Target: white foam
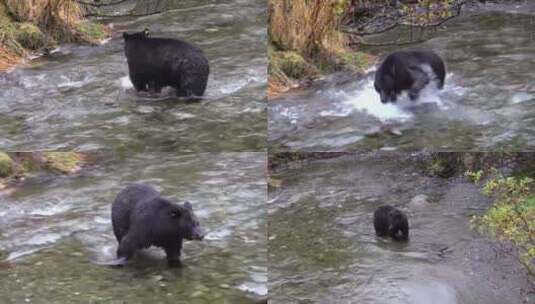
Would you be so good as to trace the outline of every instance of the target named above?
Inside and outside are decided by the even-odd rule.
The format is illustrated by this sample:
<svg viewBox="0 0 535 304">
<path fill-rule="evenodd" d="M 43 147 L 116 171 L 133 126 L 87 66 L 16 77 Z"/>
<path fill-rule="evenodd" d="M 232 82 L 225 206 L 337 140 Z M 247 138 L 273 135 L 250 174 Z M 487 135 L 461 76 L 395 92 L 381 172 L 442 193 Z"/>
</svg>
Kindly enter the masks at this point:
<svg viewBox="0 0 535 304">
<path fill-rule="evenodd" d="M 46 234 L 38 234 L 33 236 L 25 242 L 27 243 L 25 244 L 34 245 L 43 245 L 49 243 L 53 243 L 60 239 L 61 239 L 62 235 L 61 234 L 53 233 L 48 233 Z"/>
<path fill-rule="evenodd" d="M 267 284 L 263 283 L 262 284 L 250 282 L 247 282 L 242 284 L 237 288 L 239 289 L 246 292 L 251 293 L 262 296 L 267 296 L 268 292 Z"/>
<path fill-rule="evenodd" d="M 524 92 L 517 92 L 519 93 L 515 93 L 511 98 L 511 102 L 514 104 L 516 104 L 531 100 L 534 98 L 533 94 L 531 94 Z"/>
<path fill-rule="evenodd" d="M 38 251 L 42 249 L 43 248 L 31 248 L 33 249 L 23 250 L 19 251 L 11 252 L 6 259 L 6 261 L 12 261 L 24 256 L 29 255 Z"/>
<path fill-rule="evenodd" d="M 299 116 L 299 111 L 290 107 L 286 108 L 283 108 L 280 112 L 279 114 L 282 116 L 286 117 L 289 119 L 291 124 L 296 124 Z"/>
<path fill-rule="evenodd" d="M 62 213 L 70 209 L 71 207 L 70 205 L 66 204 L 47 204 L 42 208 L 38 208 L 33 210 L 29 212 L 30 215 L 49 216 L 50 216 Z"/>
<path fill-rule="evenodd" d="M 391 103 L 385 104 L 381 103 L 380 97 L 375 90 L 373 84 L 373 78 L 367 78 L 354 95 L 351 95 L 343 101 L 343 104 L 350 109 L 366 113 L 375 117 L 383 122 L 394 121 L 404 122 L 410 119 L 412 115 L 396 104 Z"/>
<path fill-rule="evenodd" d="M 227 237 L 231 235 L 232 235 L 232 231 L 228 229 L 220 229 L 218 230 L 209 232 L 209 233 L 205 235 L 205 239 L 208 240 L 222 240 Z"/>
<path fill-rule="evenodd" d="M 58 85 L 59 88 L 70 88 L 68 87 L 76 88 L 80 88 L 84 86 L 86 84 L 90 82 L 90 77 L 87 77 L 83 79 L 78 81 L 72 80 L 66 76 L 61 76 L 61 78 L 65 80 L 65 81 L 59 84 Z"/>
<path fill-rule="evenodd" d="M 245 87 L 248 83 L 248 81 L 244 79 L 238 79 L 238 80 L 230 82 L 224 84 L 219 87 L 219 91 L 223 94 L 226 95 L 234 93 L 240 90 Z"/>
<path fill-rule="evenodd" d="M 133 88 L 133 85 L 131 81 L 130 80 L 129 76 L 124 76 L 119 79 L 119 83 L 122 88 L 126 89 Z"/>
<path fill-rule="evenodd" d="M 108 39 L 104 39 L 100 41 L 99 42 L 100 45 L 103 45 L 109 42 L 110 40 L 111 42 L 111 38 L 106 38 Z"/>
</svg>

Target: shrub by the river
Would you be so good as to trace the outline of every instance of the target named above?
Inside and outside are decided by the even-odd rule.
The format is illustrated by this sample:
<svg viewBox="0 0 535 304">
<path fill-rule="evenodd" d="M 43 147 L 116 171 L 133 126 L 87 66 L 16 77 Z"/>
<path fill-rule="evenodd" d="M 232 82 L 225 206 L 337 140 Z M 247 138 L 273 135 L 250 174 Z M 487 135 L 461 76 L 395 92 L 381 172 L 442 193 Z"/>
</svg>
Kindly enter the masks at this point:
<svg viewBox="0 0 535 304">
<path fill-rule="evenodd" d="M 0 152 L 0 178 L 4 178 L 10 176 L 14 171 L 14 163 L 10 156 L 4 152 Z"/>
<path fill-rule="evenodd" d="M 270 45 L 268 55 L 270 62 L 269 74 L 270 94 L 287 89 L 295 84 L 294 80 L 314 77 L 320 71 L 334 71 L 348 66 L 360 70 L 370 64 L 369 56 L 354 55 L 355 50 L 350 48 L 346 35 L 339 31 L 340 23 L 343 17 L 345 8 L 349 5 L 349 1 L 342 0 L 309 1 L 271 0 L 268 3 Z"/>
<path fill-rule="evenodd" d="M 472 224 L 478 231 L 488 233 L 497 240 L 509 242 L 515 245 L 518 249 L 520 262 L 526 267 L 531 275 L 535 275 L 535 201 L 534 180 L 530 177 L 506 177 L 495 173 L 496 176 L 486 182 L 483 188 L 484 194 L 493 198 L 494 202 L 490 209 L 482 216 L 475 216 L 472 220 Z"/>
<path fill-rule="evenodd" d="M 0 0 L 0 71 L 4 70 L 15 64 L 19 63 L 30 51 L 55 47 L 58 43 L 69 42 L 96 44 L 110 35 L 110 30 L 104 25 L 86 20 L 78 3 L 73 0 L 35 0 L 31 1 L 9 0 Z"/>
</svg>

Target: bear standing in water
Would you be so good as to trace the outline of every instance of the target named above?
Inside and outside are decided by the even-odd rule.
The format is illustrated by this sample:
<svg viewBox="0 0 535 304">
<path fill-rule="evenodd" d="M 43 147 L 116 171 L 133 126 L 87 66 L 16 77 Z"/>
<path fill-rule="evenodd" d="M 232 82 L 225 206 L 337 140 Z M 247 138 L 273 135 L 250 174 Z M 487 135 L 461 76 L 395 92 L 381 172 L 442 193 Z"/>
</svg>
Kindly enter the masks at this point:
<svg viewBox="0 0 535 304">
<path fill-rule="evenodd" d="M 374 81 L 375 90 L 379 93 L 382 103 L 396 102 L 398 95 L 403 91 L 407 91 L 411 100 L 417 99 L 421 90 L 430 82 L 435 79 L 439 89 L 443 89 L 446 72 L 446 68 L 443 60 L 435 52 L 424 50 L 408 50 L 404 51 L 397 51 L 387 56 L 378 69 L 375 75 L 375 83 Z"/>
<path fill-rule="evenodd" d="M 129 70 L 129 75 L 132 83 L 137 91 L 148 91 L 160 93 L 162 88 L 166 86 L 175 87 L 177 96 L 182 97 L 199 97 L 204 94 L 207 84 L 209 73 L 209 66 L 208 61 L 201 50 L 183 41 L 177 39 L 159 38 L 153 38 L 149 37 L 149 30 L 147 28 L 142 32 L 130 34 L 123 32 L 123 37 L 125 41 L 125 54 L 127 58 Z"/>
<path fill-rule="evenodd" d="M 180 205 L 161 197 L 159 193 L 150 186 L 139 184 L 129 186 L 120 192 L 113 203 L 111 211 L 113 230 L 119 244 L 117 255 L 120 265 L 130 259 L 137 250 L 154 246 L 161 247 L 165 250 L 169 266 L 179 266 L 183 239 L 192 240 L 202 240 L 203 236 L 198 219 L 195 215 L 189 202 Z"/>
<path fill-rule="evenodd" d="M 381 237 L 389 236 L 398 241 L 407 241 L 409 233 L 409 228 L 407 216 L 401 211 L 391 206 L 385 205 L 387 206 L 382 206 L 376 209 L 374 213 L 374 227 L 377 235 Z"/>
</svg>

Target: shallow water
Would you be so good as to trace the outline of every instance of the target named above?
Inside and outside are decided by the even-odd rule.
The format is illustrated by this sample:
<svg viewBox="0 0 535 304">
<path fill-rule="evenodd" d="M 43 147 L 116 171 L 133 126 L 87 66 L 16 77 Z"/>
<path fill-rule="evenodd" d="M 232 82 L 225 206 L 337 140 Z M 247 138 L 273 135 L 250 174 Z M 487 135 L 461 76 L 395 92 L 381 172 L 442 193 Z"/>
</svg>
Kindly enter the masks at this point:
<svg viewBox="0 0 535 304">
<path fill-rule="evenodd" d="M 0 215 L 0 298 L 2 303 L 46 303 L 54 302 L 85 303 L 92 301 L 139 303 L 169 303 L 250 303 L 267 296 L 266 185 L 265 181 L 266 153 L 220 153 L 188 154 L 180 156 L 147 153 L 142 156 L 126 158 L 112 158 L 90 167 L 75 175 L 66 177 L 42 176 L 32 177 L 13 193 L 0 196 L 2 207 Z M 163 250 L 156 248 L 146 250 L 139 254 L 125 268 L 113 268 L 95 264 L 113 259 L 117 244 L 111 228 L 110 211 L 111 203 L 119 191 L 131 182 L 143 182 L 153 185 L 167 197 L 180 201 L 189 200 L 207 235 L 204 241 L 185 241 L 182 253 L 183 268 L 168 268 Z"/>
<path fill-rule="evenodd" d="M 205 0 L 175 4 L 176 9 L 152 16 L 112 20 L 116 31 L 112 40 L 99 47 L 64 45 L 49 57 L 38 59 L 27 68 L 19 68 L 0 77 L 0 147 L 11 150 L 62 149 L 127 149 L 131 151 L 258 151 L 265 148 L 266 132 L 266 25 L 265 1 L 213 1 Z M 123 49 L 122 31 L 140 31 L 149 26 L 154 37 L 173 37 L 185 40 L 201 48 L 210 62 L 211 72 L 205 98 L 202 102 L 186 102 L 173 96 L 172 92 L 165 92 L 159 98 L 140 96 L 134 91 L 128 77 L 128 69 Z"/>
<path fill-rule="evenodd" d="M 468 14 L 451 21 L 432 35 L 431 39 L 415 47 L 433 49 L 445 59 L 448 71 L 445 88 L 438 91 L 433 84 L 425 89 L 417 102 L 412 103 L 405 95 L 397 105 L 383 105 L 373 87 L 374 67 L 362 77 L 344 74 L 332 75 L 323 83 L 314 88 L 286 96 L 269 102 L 269 146 L 277 150 L 331 151 L 370 150 L 378 149 L 391 150 L 414 150 L 423 148 L 437 151 L 488 150 L 502 149 L 511 150 L 531 150 L 535 145 L 535 77 L 533 71 L 535 46 L 533 16 L 516 13 L 486 12 L 475 15 Z M 375 54 L 383 54 L 395 50 L 384 48 L 368 50 Z M 376 37 L 378 41 L 389 37 Z"/>
<path fill-rule="evenodd" d="M 450 180 L 430 177 L 422 172 L 420 160 L 409 155 L 385 154 L 381 155 L 348 156 L 326 161 L 315 161 L 275 173 L 272 177 L 282 182 L 281 188 L 269 188 L 269 232 L 268 251 L 270 264 L 268 284 L 272 303 L 313 303 L 414 304 L 437 303 L 442 304 L 521 303 L 520 289 L 526 287 L 527 281 L 512 258 L 495 249 L 495 245 L 473 232 L 469 226 L 470 215 L 482 213 L 489 205 L 489 200 L 481 194 L 478 187 L 461 179 Z M 373 226 L 373 211 L 382 204 L 396 205 L 408 214 L 410 229 L 409 243 L 399 243 L 376 237 Z"/>
</svg>

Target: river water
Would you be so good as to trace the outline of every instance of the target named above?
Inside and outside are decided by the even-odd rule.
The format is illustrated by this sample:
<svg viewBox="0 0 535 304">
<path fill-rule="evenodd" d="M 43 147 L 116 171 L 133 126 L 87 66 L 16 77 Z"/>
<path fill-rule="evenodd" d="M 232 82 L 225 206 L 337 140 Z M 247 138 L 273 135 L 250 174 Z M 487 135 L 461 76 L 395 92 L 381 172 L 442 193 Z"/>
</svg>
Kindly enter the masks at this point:
<svg viewBox="0 0 535 304">
<path fill-rule="evenodd" d="M 425 149 L 436 151 L 495 150 L 531 150 L 535 145 L 535 80 L 533 55 L 535 47 L 533 14 L 504 11 L 469 12 L 451 21 L 431 35 L 431 39 L 411 47 L 432 49 L 442 56 L 448 67 L 445 87 L 440 91 L 433 85 L 427 87 L 417 102 L 411 103 L 405 95 L 397 105 L 382 105 L 373 85 L 376 66 L 371 68 L 362 76 L 350 75 L 346 73 L 331 75 L 320 84 L 310 89 L 292 93 L 269 102 L 269 147 L 277 150 L 322 151 L 416 150 Z M 376 55 L 387 54 L 396 49 L 384 47 L 364 50 Z M 398 33 L 406 33 L 404 28 L 398 32 L 373 38 L 378 42 L 397 38 Z"/>
<path fill-rule="evenodd" d="M 421 159 L 407 154 L 394 154 L 346 155 L 330 160 L 313 161 L 277 171 L 271 176 L 282 183 L 280 188 L 269 188 L 269 239 L 268 243 L 269 263 L 269 288 L 271 303 L 338 303 L 387 304 L 467 304 L 486 303 L 490 304 L 521 303 L 520 289 L 530 286 L 517 262 L 493 243 L 471 230 L 469 222 L 472 215 L 481 213 L 489 207 L 490 200 L 481 194 L 481 188 L 460 178 L 446 179 L 431 177 L 422 170 Z M 373 226 L 373 212 L 379 205 L 392 204 L 405 211 L 409 219 L 410 231 L 408 243 L 399 243 L 376 237 Z"/>
<path fill-rule="evenodd" d="M 202 0 L 185 2 L 175 1 L 174 9 L 160 14 L 143 17 L 113 19 L 115 33 L 110 41 L 98 47 L 65 45 L 50 56 L 36 59 L 27 66 L 0 76 L 0 148 L 12 150 L 65 149 L 91 150 L 96 149 L 122 149 L 134 151 L 259 151 L 266 147 L 266 105 L 265 101 L 266 83 L 266 2 L 261 0 L 247 1 L 243 0 L 221 1 Z M 179 100 L 170 93 L 157 97 L 138 96 L 129 81 L 122 31 L 140 31 L 147 27 L 154 37 L 170 37 L 182 39 L 202 48 L 210 63 L 211 73 L 205 99 L 200 102 L 187 102 Z"/>
<path fill-rule="evenodd" d="M 3 303 L 252 303 L 267 296 L 267 209 L 265 204 L 267 193 L 265 178 L 266 153 L 212 153 L 175 155 L 158 153 L 129 157 L 119 156 L 103 159 L 71 176 L 53 176 L 45 174 L 30 177 L 21 185 L 9 193 L 0 194 L 1 209 L 0 214 L 0 298 Z M 110 214 L 111 204 L 118 192 L 132 182 L 151 184 L 168 197 L 178 201 L 190 201 L 207 235 L 203 241 L 185 241 L 182 253 L 183 268 L 168 268 L 163 249 L 151 248 L 140 253 L 124 268 L 114 268 L 96 264 L 114 259 L 117 243 L 112 232 Z"/>
</svg>

